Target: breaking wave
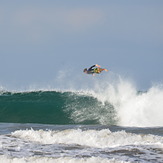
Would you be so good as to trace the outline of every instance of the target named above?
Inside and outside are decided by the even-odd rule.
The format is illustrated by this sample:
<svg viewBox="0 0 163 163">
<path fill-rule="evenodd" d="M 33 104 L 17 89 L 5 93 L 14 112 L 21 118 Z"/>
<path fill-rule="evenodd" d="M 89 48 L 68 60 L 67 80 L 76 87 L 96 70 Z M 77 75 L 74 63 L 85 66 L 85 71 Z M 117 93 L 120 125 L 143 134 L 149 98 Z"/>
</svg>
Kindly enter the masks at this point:
<svg viewBox="0 0 163 163">
<path fill-rule="evenodd" d="M 1 89 L 0 98 L 0 122 L 21 123 L 31 123 L 54 124 L 98 124 L 109 125 L 132 126 L 146 127 L 153 126 L 163 126 L 163 121 L 162 117 L 163 111 L 163 88 L 159 85 L 151 87 L 148 91 L 144 92 L 139 92 L 136 88 L 132 83 L 132 82 L 121 79 L 115 81 L 101 80 L 98 79 L 90 81 L 91 85 L 86 87 L 83 83 L 82 88 L 72 89 L 52 89 L 48 90 L 44 89 L 40 90 L 24 91 L 5 91 Z M 73 82 L 72 85 L 76 85 Z"/>
</svg>

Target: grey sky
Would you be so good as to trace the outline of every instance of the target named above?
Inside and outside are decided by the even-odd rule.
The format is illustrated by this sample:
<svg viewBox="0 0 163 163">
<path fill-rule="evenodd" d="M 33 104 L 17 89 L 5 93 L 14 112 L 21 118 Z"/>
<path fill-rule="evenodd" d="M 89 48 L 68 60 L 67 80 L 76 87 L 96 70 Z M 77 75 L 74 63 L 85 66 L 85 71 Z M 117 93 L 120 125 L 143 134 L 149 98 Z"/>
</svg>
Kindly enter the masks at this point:
<svg viewBox="0 0 163 163">
<path fill-rule="evenodd" d="M 27 86 L 34 83 L 48 83 L 54 80 L 60 70 L 65 71 L 74 75 L 79 74 L 84 75 L 82 72 L 83 68 L 88 67 L 97 63 L 117 74 L 131 78 L 136 82 L 141 89 L 150 87 L 151 83 L 156 82 L 162 82 L 163 76 L 163 0 L 157 0 L 84 0 L 80 1 L 72 0 L 50 0 L 46 1 L 40 0 L 30 0 L 26 1 L 16 0 L 2 1 L 0 3 L 0 46 L 0 82 L 1 86 L 10 86 L 12 87 Z"/>
</svg>

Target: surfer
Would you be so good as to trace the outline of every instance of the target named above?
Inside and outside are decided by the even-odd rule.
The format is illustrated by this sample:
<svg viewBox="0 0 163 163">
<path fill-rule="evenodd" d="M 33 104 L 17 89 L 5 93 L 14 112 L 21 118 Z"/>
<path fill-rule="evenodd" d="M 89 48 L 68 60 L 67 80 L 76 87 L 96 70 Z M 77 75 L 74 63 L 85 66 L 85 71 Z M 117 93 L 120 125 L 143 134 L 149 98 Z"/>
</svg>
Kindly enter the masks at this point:
<svg viewBox="0 0 163 163">
<path fill-rule="evenodd" d="M 109 71 L 106 69 L 100 68 L 101 66 L 97 64 L 92 66 L 88 69 L 86 67 L 83 71 L 84 73 L 89 74 L 96 75 L 94 74 L 99 74 L 103 71 Z"/>
</svg>

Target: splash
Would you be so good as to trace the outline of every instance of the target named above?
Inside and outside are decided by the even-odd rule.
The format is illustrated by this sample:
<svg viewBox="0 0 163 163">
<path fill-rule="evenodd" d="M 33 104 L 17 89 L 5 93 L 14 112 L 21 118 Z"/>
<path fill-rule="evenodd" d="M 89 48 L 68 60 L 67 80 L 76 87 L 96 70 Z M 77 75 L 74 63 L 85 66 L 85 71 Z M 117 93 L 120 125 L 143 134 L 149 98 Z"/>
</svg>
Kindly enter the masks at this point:
<svg viewBox="0 0 163 163">
<path fill-rule="evenodd" d="M 118 80 L 113 83 L 106 82 L 102 87 L 97 84 L 99 83 L 96 83 L 95 88 L 93 92 L 93 96 L 103 103 L 107 102 L 111 104 L 114 108 L 116 112 L 118 120 L 118 125 L 125 126 L 149 127 L 154 126 L 163 126 L 163 121 L 162 117 L 163 113 L 163 90 L 162 86 L 158 85 L 156 86 L 152 86 L 149 90 L 145 92 L 141 92 L 137 90 L 133 83 L 130 81 L 119 78 L 119 80 Z"/>
</svg>

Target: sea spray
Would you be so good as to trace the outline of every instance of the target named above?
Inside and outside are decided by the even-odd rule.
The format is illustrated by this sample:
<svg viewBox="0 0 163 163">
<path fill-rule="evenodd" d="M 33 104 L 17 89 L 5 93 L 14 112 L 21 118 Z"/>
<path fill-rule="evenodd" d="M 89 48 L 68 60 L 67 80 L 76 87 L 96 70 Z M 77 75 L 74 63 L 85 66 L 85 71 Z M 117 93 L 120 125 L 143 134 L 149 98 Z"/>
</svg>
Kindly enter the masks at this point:
<svg viewBox="0 0 163 163">
<path fill-rule="evenodd" d="M 96 98 L 103 103 L 104 103 L 108 102 L 114 109 L 114 117 L 116 114 L 117 123 L 118 125 L 125 126 L 149 127 L 154 126 L 162 126 L 163 124 L 163 120 L 161 115 L 163 114 L 163 90 L 162 86 L 156 85 L 158 86 L 152 86 L 148 91 L 144 92 L 139 91 L 137 90 L 135 85 L 130 81 L 119 78 L 120 79 L 112 83 L 107 82 L 103 82 L 103 86 L 96 84 L 95 87 L 94 91 L 92 91 L 93 97 L 97 97 Z"/>
</svg>

